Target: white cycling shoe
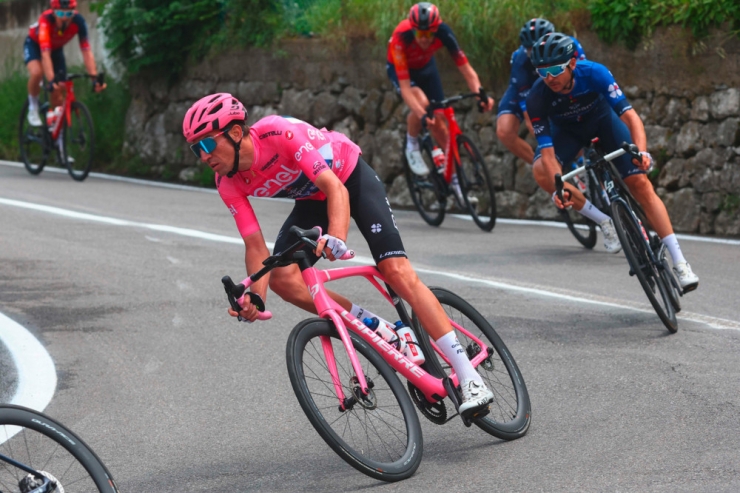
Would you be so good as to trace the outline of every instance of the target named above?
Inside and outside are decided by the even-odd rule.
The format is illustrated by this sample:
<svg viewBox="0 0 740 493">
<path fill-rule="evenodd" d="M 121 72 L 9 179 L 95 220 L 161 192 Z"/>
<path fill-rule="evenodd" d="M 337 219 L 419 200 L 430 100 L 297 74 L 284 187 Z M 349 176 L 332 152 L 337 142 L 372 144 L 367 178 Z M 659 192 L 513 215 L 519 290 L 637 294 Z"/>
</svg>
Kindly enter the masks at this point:
<svg viewBox="0 0 740 493">
<path fill-rule="evenodd" d="M 42 126 L 42 122 L 39 116 L 37 108 L 36 110 L 34 110 L 29 108 L 28 114 L 27 117 L 28 122 L 31 126 L 38 127 Z"/>
<path fill-rule="evenodd" d="M 680 262 L 673 267 L 673 270 L 677 277 L 684 293 L 686 293 L 694 290 L 698 287 L 699 281 L 698 275 L 694 274 L 688 262 Z"/>
<path fill-rule="evenodd" d="M 468 417 L 472 417 L 482 411 L 488 411 L 488 405 L 493 401 L 494 397 L 493 393 L 486 387 L 484 383 L 479 383 L 473 380 L 467 380 L 461 384 L 463 401 L 458 410 L 461 416 Z"/>
<path fill-rule="evenodd" d="M 429 172 L 427 165 L 424 161 L 421 154 L 420 150 L 409 150 L 408 147 L 405 151 L 405 155 L 408 163 L 413 173 L 420 176 L 426 176 Z"/>
<path fill-rule="evenodd" d="M 599 224 L 599 226 L 602 231 L 604 238 L 604 246 L 608 253 L 617 253 L 621 251 L 622 247 L 615 229 L 612 219 L 608 219 Z"/>
</svg>

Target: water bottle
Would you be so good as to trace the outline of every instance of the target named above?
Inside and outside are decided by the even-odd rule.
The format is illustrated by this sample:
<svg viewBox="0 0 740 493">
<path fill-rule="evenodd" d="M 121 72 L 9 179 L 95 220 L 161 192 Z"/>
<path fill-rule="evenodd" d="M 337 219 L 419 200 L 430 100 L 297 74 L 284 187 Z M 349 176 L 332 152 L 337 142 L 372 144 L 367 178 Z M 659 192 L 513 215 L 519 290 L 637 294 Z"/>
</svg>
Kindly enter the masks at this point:
<svg viewBox="0 0 740 493">
<path fill-rule="evenodd" d="M 440 148 L 435 146 L 432 151 L 431 155 L 434 163 L 439 173 L 444 173 L 445 157 L 444 152 Z"/>
<path fill-rule="evenodd" d="M 363 318 L 363 324 L 365 325 L 377 334 L 400 352 L 404 350 L 406 345 L 405 342 L 400 339 L 394 329 L 390 327 L 385 323 L 381 323 L 377 317 L 373 317 L 371 318 Z"/>
<path fill-rule="evenodd" d="M 394 324 L 396 325 L 395 330 L 398 336 L 405 344 L 403 354 L 416 365 L 420 365 L 425 362 L 425 358 L 421 349 L 418 344 L 418 340 L 414 331 L 410 327 L 403 325 L 402 321 L 398 321 Z"/>
<path fill-rule="evenodd" d="M 52 110 L 47 111 L 46 117 L 47 121 L 47 125 L 52 130 L 56 123 L 58 118 L 61 117 L 63 110 L 61 106 L 57 106 Z"/>
</svg>

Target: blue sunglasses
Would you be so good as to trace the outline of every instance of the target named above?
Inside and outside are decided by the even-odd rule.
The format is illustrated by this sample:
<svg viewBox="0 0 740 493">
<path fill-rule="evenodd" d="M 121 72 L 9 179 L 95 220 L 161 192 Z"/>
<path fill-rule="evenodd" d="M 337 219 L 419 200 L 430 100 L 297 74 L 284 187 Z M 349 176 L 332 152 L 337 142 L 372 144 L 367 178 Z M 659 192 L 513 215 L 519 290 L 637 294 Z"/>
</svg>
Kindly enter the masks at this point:
<svg viewBox="0 0 740 493">
<path fill-rule="evenodd" d="M 217 146 L 217 143 L 214 136 L 205 138 L 191 145 L 190 148 L 195 155 L 199 158 L 201 157 L 201 151 L 209 154 L 213 152 Z M 227 132 L 230 129 L 228 129 L 216 135 L 221 135 Z"/>
<path fill-rule="evenodd" d="M 570 63 L 570 60 L 563 64 L 536 68 L 537 72 L 540 78 L 545 78 L 549 75 L 553 77 L 556 77 L 562 74 Z"/>
<path fill-rule="evenodd" d="M 54 14 L 58 17 L 62 18 L 67 17 L 71 17 L 75 14 L 73 10 L 55 10 Z"/>
</svg>

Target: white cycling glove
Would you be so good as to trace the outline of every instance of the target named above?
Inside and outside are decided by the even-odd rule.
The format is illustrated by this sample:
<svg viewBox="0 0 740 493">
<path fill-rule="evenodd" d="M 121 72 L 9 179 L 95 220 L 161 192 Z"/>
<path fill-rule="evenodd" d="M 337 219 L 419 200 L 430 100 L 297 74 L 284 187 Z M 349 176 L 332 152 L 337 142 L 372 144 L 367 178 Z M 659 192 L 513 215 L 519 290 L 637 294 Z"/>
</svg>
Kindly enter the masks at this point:
<svg viewBox="0 0 740 493">
<path fill-rule="evenodd" d="M 325 234 L 320 237 L 327 240 L 326 246 L 330 249 L 335 259 L 339 259 L 347 252 L 348 248 L 344 242 L 344 241 L 340 239 L 327 234 Z"/>
<path fill-rule="evenodd" d="M 646 171 L 645 169 L 646 173 L 648 173 L 653 169 L 654 165 L 654 160 L 650 153 L 648 152 L 642 152 L 641 150 L 640 155 L 642 156 L 646 156 L 649 158 L 650 162 L 650 164 L 647 170 Z"/>
</svg>

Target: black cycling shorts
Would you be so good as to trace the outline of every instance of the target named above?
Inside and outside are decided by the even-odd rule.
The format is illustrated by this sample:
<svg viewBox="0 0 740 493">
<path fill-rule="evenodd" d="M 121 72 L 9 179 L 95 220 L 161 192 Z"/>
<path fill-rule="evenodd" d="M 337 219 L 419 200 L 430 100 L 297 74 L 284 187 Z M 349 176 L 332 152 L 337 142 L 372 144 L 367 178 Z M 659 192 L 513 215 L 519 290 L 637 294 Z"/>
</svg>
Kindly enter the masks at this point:
<svg viewBox="0 0 740 493">
<path fill-rule="evenodd" d="M 349 193 L 350 214 L 369 246 L 376 264 L 387 258 L 398 257 L 407 257 L 383 184 L 372 168 L 360 157 L 356 166 L 344 184 Z M 298 239 L 288 231 L 295 224 L 302 229 L 309 229 L 319 225 L 326 234 L 329 223 L 326 200 L 316 200 L 305 199 L 296 201 L 293 209 L 281 228 L 275 241 L 274 254 L 282 252 L 292 245 Z M 313 265 L 319 258 L 312 254 L 310 247 L 304 247 Z"/>
</svg>

